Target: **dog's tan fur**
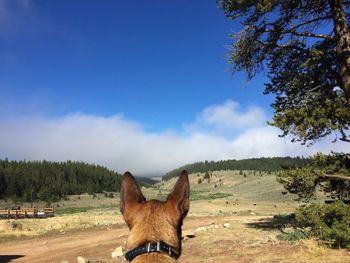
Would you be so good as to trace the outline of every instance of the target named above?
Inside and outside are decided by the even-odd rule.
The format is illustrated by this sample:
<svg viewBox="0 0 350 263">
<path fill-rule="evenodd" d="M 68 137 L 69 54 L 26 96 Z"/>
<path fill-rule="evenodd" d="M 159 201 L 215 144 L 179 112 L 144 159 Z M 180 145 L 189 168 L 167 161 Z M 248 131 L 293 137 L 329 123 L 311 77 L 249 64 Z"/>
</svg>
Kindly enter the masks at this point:
<svg viewBox="0 0 350 263">
<path fill-rule="evenodd" d="M 128 172 L 124 174 L 122 183 L 121 194 L 121 200 L 120 207 L 125 221 L 129 227 L 130 231 L 126 246 L 127 251 L 149 242 L 153 242 L 162 241 L 170 245 L 179 253 L 181 253 L 181 230 L 182 222 L 189 209 L 189 184 L 187 172 L 183 171 L 172 191 L 169 195 L 166 201 L 153 200 L 147 201 L 146 200 L 132 175 Z M 165 263 L 176 262 L 176 260 L 168 256 L 161 253 L 148 253 L 137 256 L 131 263 Z"/>
</svg>

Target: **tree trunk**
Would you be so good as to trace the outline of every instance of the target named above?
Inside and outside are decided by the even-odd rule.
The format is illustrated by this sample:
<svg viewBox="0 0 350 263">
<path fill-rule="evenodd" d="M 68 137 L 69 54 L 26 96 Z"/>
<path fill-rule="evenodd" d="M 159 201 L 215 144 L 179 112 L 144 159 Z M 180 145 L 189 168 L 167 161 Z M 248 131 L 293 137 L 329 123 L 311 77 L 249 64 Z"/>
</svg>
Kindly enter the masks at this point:
<svg viewBox="0 0 350 263">
<path fill-rule="evenodd" d="M 333 18 L 335 38 L 336 38 L 336 58 L 341 81 L 342 81 L 341 86 L 342 90 L 344 91 L 347 105 L 350 109 L 350 32 L 347 23 L 343 4 L 344 6 L 343 0 L 328 0 L 331 8 Z"/>
</svg>

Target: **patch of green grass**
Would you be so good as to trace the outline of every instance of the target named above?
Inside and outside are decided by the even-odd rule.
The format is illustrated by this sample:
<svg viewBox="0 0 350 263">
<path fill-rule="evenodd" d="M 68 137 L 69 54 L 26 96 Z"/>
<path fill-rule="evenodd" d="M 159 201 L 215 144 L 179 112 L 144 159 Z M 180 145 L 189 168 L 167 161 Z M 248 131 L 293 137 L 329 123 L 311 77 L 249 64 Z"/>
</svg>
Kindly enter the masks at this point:
<svg viewBox="0 0 350 263">
<path fill-rule="evenodd" d="M 229 193 L 224 193 L 216 192 L 218 193 L 209 194 L 209 199 L 216 199 L 228 197 L 233 195 Z"/>
<path fill-rule="evenodd" d="M 233 195 L 229 193 L 217 193 L 203 194 L 200 192 L 191 192 L 190 195 L 190 199 L 191 201 L 200 200 L 205 200 L 218 199 L 228 197 Z"/>
<path fill-rule="evenodd" d="M 193 194 L 191 191 L 190 196 L 190 200 L 192 201 L 199 200 L 203 200 L 205 199 L 203 195 L 199 194 L 194 192 Z"/>
<path fill-rule="evenodd" d="M 62 208 L 56 211 L 55 212 L 56 216 L 57 215 L 71 214 L 82 213 L 92 210 L 102 209 L 115 208 L 117 209 L 117 206 L 115 205 L 103 205 L 99 206 L 96 206 L 80 207 Z"/>
</svg>

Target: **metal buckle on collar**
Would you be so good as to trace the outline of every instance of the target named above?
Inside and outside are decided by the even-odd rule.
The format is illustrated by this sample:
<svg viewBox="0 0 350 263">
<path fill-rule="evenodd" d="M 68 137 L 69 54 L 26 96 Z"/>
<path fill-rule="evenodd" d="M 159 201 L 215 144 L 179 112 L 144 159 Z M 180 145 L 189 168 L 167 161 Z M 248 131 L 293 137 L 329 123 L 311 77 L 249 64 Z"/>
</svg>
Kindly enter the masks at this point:
<svg viewBox="0 0 350 263">
<path fill-rule="evenodd" d="M 161 243 L 164 243 L 160 241 L 157 241 L 156 244 L 156 250 L 157 252 L 161 252 L 166 253 L 166 250 L 165 252 L 164 249 L 166 249 L 167 246 L 168 248 L 168 252 L 167 254 L 170 256 L 172 256 L 172 253 L 171 246 L 167 245 L 164 247 L 163 245 L 162 249 L 163 249 L 162 251 L 161 248 Z"/>
</svg>

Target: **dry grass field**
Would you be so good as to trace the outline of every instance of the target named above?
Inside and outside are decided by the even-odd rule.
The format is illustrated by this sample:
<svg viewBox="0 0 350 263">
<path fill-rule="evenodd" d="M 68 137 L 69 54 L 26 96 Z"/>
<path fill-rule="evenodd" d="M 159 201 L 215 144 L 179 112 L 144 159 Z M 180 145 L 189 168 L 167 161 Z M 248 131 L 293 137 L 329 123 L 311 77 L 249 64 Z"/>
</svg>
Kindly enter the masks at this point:
<svg viewBox="0 0 350 263">
<path fill-rule="evenodd" d="M 346 250 L 336 250 L 328 248 L 314 240 L 299 241 L 292 243 L 278 239 L 282 229 L 288 231 L 288 221 L 283 221 L 283 216 L 291 212 L 298 204 L 293 200 L 293 196 L 281 194 L 282 187 L 275 181 L 274 175 L 261 174 L 245 171 L 241 175 L 236 171 L 230 172 L 213 172 L 209 180 L 204 178 L 204 174 L 196 174 L 190 175 L 191 188 L 191 205 L 190 212 L 184 223 L 184 234 L 189 233 L 194 234 L 195 238 L 185 238 L 183 242 L 183 254 L 179 261 L 183 263 L 187 262 L 246 263 L 250 262 L 261 263 L 328 262 L 350 263 L 350 252 Z M 111 253 L 116 247 L 123 246 L 129 231 L 124 223 L 116 205 L 119 201 L 117 196 L 113 198 L 106 198 L 102 195 L 94 198 L 86 195 L 78 197 L 71 197 L 69 201 L 63 201 L 55 204 L 57 216 L 53 218 L 37 219 L 0 220 L 0 262 L 60 262 L 64 261 L 77 262 L 77 257 L 81 256 L 101 262 L 117 262 L 111 258 Z M 163 199 L 174 184 L 175 178 L 167 182 L 160 182 L 152 188 L 143 188 L 144 195 L 150 198 Z M 200 177 L 202 182 L 198 183 Z"/>
</svg>

